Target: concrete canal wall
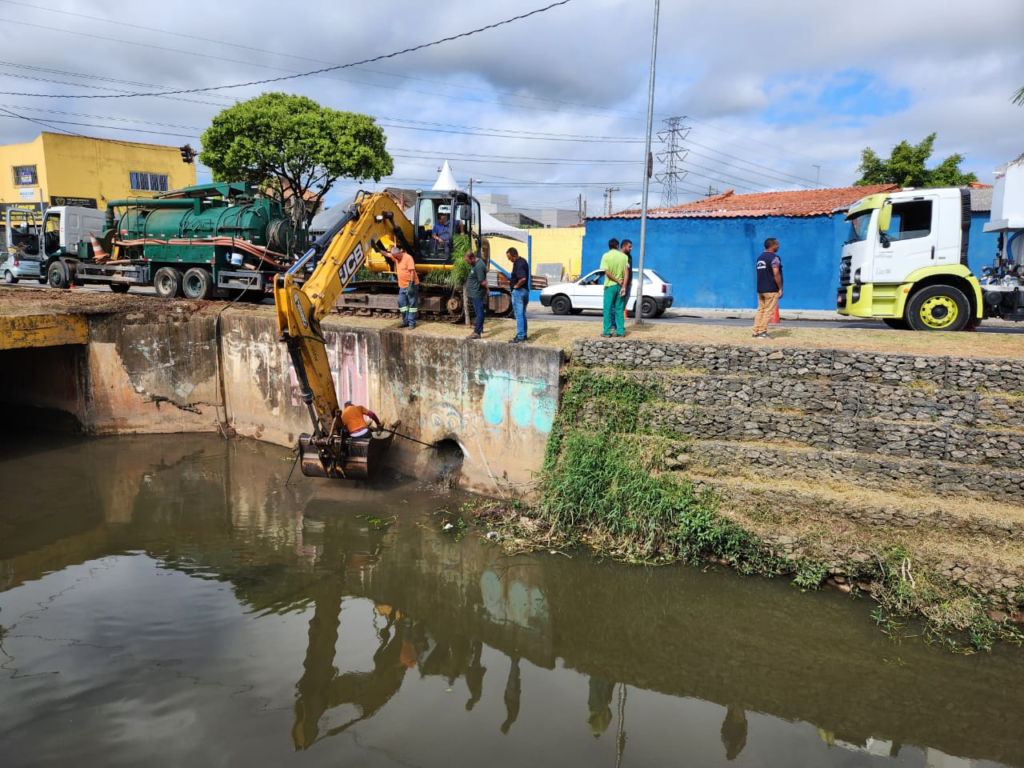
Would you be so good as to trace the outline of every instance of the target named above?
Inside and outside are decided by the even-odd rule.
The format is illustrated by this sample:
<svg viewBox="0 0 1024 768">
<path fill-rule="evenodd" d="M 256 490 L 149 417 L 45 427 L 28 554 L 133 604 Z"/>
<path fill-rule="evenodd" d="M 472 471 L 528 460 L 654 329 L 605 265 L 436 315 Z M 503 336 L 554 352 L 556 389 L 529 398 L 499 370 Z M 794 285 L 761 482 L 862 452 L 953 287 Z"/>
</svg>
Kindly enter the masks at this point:
<svg viewBox="0 0 1024 768">
<path fill-rule="evenodd" d="M 284 345 L 278 341 L 274 316 L 265 310 L 239 307 L 216 314 L 183 312 L 179 303 L 168 303 L 141 314 L 89 316 L 87 344 L 4 351 L 4 360 L 20 374 L 0 381 L 0 402 L 71 413 L 90 434 L 209 432 L 228 426 L 241 435 L 291 447 L 310 427 L 309 416 L 299 397 L 298 384 Z M 339 398 L 364 403 L 388 422 L 401 420 L 400 432 L 431 445 L 451 440 L 463 450 L 462 487 L 496 496 L 504 486 L 528 484 L 540 464 L 557 407 L 562 351 L 535 347 L 516 349 L 509 345 L 354 327 L 329 318 L 323 325 Z M 410 441 L 396 440 L 388 463 L 405 472 L 428 480 L 437 463 L 433 452 Z"/>
</svg>

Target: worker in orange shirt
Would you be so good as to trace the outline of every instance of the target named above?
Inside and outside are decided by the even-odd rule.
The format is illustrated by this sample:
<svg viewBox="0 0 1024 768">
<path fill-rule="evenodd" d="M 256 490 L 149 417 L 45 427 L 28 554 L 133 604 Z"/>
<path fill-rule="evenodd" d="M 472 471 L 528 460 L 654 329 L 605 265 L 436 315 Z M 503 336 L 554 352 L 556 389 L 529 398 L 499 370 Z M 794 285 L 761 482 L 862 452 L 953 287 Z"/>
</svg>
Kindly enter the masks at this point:
<svg viewBox="0 0 1024 768">
<path fill-rule="evenodd" d="M 341 417 L 342 421 L 350 436 L 354 438 L 364 437 L 369 434 L 368 419 L 374 422 L 377 430 L 382 429 L 381 421 L 372 411 L 360 405 L 356 405 L 351 401 L 345 401 Z"/>
<path fill-rule="evenodd" d="M 401 318 L 400 328 L 415 329 L 418 311 L 418 295 L 419 279 L 415 263 L 412 256 L 397 246 L 391 247 L 390 258 L 394 262 L 399 288 L 398 307 Z"/>
</svg>

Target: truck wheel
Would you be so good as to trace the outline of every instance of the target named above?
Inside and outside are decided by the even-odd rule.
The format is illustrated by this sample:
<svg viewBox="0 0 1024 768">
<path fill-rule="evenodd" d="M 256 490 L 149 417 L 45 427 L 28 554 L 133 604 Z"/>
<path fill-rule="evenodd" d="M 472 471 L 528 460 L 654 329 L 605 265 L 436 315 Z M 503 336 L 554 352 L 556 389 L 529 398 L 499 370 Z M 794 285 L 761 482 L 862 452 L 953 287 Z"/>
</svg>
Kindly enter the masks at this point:
<svg viewBox="0 0 1024 768">
<path fill-rule="evenodd" d="M 883 322 L 890 328 L 897 330 L 910 330 L 910 327 L 907 321 L 903 318 L 883 318 Z"/>
<path fill-rule="evenodd" d="M 110 287 L 111 291 L 118 294 L 123 294 L 128 293 L 130 288 L 130 284 L 122 283 L 111 283 L 109 287 Z"/>
<path fill-rule="evenodd" d="M 649 318 L 653 318 L 657 312 L 657 303 L 652 299 L 645 297 L 642 302 L 642 317 L 646 319 Z"/>
<path fill-rule="evenodd" d="M 182 276 L 178 270 L 172 267 L 163 267 L 158 269 L 154 276 L 153 283 L 156 295 L 165 299 L 172 299 L 179 295 L 181 290 Z"/>
<path fill-rule="evenodd" d="M 207 300 L 212 296 L 213 290 L 213 282 L 211 274 L 207 270 L 200 267 L 193 267 L 185 272 L 182 282 L 182 290 L 186 298 L 194 300 Z"/>
<path fill-rule="evenodd" d="M 970 320 L 970 305 L 964 293 L 953 286 L 935 285 L 923 288 L 911 296 L 908 303 L 907 320 L 911 329 L 918 331 L 936 330 L 945 331 L 958 331 L 963 329 Z"/>
<path fill-rule="evenodd" d="M 4 279 L 6 283 L 11 284 L 17 284 L 19 278 L 15 278 L 10 270 L 7 270 L 4 275 Z"/>
<path fill-rule="evenodd" d="M 565 315 L 570 313 L 572 309 L 571 301 L 566 295 L 558 295 L 553 298 L 550 306 L 553 313 L 557 315 Z"/>
<path fill-rule="evenodd" d="M 43 285 L 47 284 L 47 278 L 44 274 L 37 278 L 38 282 Z"/>
<path fill-rule="evenodd" d="M 50 286 L 54 288 L 66 289 L 70 287 L 70 280 L 68 268 L 62 261 L 53 261 L 50 265 L 47 271 L 47 281 Z"/>
</svg>

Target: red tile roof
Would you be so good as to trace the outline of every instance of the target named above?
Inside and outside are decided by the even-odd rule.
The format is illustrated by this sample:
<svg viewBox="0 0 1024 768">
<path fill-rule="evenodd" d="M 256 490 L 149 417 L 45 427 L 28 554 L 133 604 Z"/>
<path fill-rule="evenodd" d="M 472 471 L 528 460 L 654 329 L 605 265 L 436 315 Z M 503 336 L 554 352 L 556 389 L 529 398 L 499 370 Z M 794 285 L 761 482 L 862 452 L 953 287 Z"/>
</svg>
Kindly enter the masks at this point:
<svg viewBox="0 0 1024 768">
<path fill-rule="evenodd" d="M 737 195 L 731 190 L 716 196 L 673 207 L 648 209 L 648 217 L 654 219 L 677 218 L 723 218 L 779 216 L 792 217 L 806 217 L 832 214 L 835 209 L 845 207 L 868 195 L 897 190 L 898 185 L 875 185 L 828 189 L 771 192 Z M 640 209 L 630 209 L 607 216 L 589 217 L 595 219 L 627 219 L 640 217 Z"/>
</svg>

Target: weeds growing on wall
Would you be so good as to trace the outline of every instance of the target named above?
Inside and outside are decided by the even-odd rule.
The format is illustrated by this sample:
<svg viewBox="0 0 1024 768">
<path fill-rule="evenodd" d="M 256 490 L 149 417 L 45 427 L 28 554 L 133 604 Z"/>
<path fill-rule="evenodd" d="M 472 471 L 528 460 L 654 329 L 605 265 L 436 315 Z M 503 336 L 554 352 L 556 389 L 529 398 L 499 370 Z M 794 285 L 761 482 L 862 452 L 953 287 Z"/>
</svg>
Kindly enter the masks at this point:
<svg viewBox="0 0 1024 768">
<path fill-rule="evenodd" d="M 718 500 L 710 490 L 698 491 L 691 484 L 661 471 L 668 439 L 650 433 L 643 421 L 643 405 L 652 401 L 660 391 L 656 384 L 625 374 L 572 370 L 568 376 L 560 413 L 549 439 L 540 488 L 542 498 L 536 513 L 551 533 L 572 541 L 585 539 L 602 551 L 625 560 L 649 562 L 694 561 L 707 557 L 727 559 L 747 570 L 774 573 L 782 565 L 757 538 L 717 512 Z"/>
<path fill-rule="evenodd" d="M 794 584 L 802 589 L 818 589 L 829 577 L 831 565 L 825 560 L 811 556 L 786 559 L 754 534 L 720 513 L 715 492 L 698 489 L 675 473 L 664 472 L 663 459 L 674 440 L 651 431 L 644 421 L 644 407 L 660 399 L 660 384 L 648 378 L 618 372 L 569 369 L 560 411 L 548 441 L 540 484 L 540 502 L 530 511 L 535 527 L 516 526 L 520 537 L 561 545 L 586 544 L 600 552 L 625 561 L 649 563 L 716 561 L 730 564 L 744 573 L 793 574 Z M 842 569 L 852 583 L 870 584 L 872 594 L 879 604 L 874 616 L 884 631 L 896 640 L 913 631 L 955 652 L 966 653 L 989 649 L 999 640 L 1021 644 L 1024 637 L 1011 623 L 990 618 L 985 600 L 939 574 L 914 566 L 910 553 L 896 545 L 876 555 L 874 562 L 843 564 Z M 1017 603 L 1024 605 L 1024 587 Z M 524 520 L 517 512 L 511 519 Z"/>
</svg>

